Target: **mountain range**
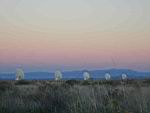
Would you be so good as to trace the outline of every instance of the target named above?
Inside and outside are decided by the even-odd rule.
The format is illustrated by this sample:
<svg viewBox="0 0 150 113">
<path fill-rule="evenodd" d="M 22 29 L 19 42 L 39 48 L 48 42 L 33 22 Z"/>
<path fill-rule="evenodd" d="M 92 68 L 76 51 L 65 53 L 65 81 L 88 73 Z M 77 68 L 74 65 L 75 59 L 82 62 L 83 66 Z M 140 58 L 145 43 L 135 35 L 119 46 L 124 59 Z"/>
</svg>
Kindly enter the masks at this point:
<svg viewBox="0 0 150 113">
<path fill-rule="evenodd" d="M 146 79 L 150 78 L 150 71 L 148 72 L 144 72 L 136 71 L 128 69 L 109 69 L 105 70 L 93 70 L 89 71 L 85 70 L 69 71 L 66 71 L 62 72 L 63 76 L 63 79 L 67 80 L 70 79 L 81 79 L 79 80 L 83 79 L 83 72 L 87 71 L 88 72 L 89 72 L 92 78 L 95 79 L 105 79 L 105 74 L 108 73 L 110 74 L 112 79 L 121 79 L 121 75 L 124 74 L 126 74 L 127 75 L 129 79 Z M 28 80 L 53 80 L 54 78 L 54 73 L 52 72 L 26 72 L 25 75 L 25 79 Z M 0 80 L 15 80 L 15 73 L 0 73 Z"/>
</svg>

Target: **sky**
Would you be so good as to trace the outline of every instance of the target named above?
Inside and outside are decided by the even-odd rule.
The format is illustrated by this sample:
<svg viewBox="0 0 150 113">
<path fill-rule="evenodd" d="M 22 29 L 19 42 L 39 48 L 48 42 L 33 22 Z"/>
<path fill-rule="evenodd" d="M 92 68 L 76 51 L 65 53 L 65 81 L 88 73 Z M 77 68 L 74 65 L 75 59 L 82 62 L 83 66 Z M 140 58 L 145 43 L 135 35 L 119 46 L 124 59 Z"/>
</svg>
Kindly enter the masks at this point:
<svg viewBox="0 0 150 113">
<path fill-rule="evenodd" d="M 0 0 L 0 72 L 13 72 L 18 67 L 23 67 L 27 71 L 53 71 L 57 69 L 63 70 L 67 70 L 90 69 L 88 70 L 97 69 L 120 68 L 125 68 L 143 71 L 150 71 L 150 6 L 150 0 Z"/>
</svg>

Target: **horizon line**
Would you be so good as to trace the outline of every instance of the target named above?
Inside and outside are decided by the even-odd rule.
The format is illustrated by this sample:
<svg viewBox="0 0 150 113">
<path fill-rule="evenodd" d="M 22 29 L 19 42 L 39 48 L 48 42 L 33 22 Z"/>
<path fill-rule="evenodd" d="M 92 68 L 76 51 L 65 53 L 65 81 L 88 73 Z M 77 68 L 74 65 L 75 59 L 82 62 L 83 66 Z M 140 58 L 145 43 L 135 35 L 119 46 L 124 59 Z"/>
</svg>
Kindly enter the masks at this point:
<svg viewBox="0 0 150 113">
<path fill-rule="evenodd" d="M 83 72 L 88 71 L 94 71 L 107 70 L 127 70 L 139 72 L 150 72 L 150 70 L 146 70 L 148 71 L 144 70 L 143 71 L 141 70 L 132 69 L 126 68 L 106 68 L 108 69 L 104 68 L 106 69 L 100 68 L 102 69 L 80 69 L 68 70 L 64 70 L 58 69 L 62 72 L 67 72 L 80 71 L 85 71 Z M 43 70 L 39 70 L 35 71 L 24 71 L 24 73 L 28 73 L 41 72 L 54 73 L 56 71 L 58 70 L 52 71 L 47 71 L 49 70 L 45 71 L 47 70 L 41 71 Z M 13 74 L 11 73 L 16 73 L 16 70 L 12 72 L 0 72 L 0 74 L 9 74 L 7 73 Z M 16 67 L 16 69 L 17 69 L 17 68 Z M 24 70 L 24 69 L 23 68 L 23 70 Z"/>
</svg>

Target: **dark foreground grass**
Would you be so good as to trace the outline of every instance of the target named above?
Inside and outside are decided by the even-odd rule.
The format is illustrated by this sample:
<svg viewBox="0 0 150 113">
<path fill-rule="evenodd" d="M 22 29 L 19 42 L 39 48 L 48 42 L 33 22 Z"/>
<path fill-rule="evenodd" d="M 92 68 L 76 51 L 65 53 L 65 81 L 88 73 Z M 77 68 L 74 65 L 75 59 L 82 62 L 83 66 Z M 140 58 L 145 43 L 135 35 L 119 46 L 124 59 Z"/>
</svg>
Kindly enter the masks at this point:
<svg viewBox="0 0 150 113">
<path fill-rule="evenodd" d="M 0 113 L 150 113 L 150 80 L 126 81 L 80 81 L 70 80 L 68 81 L 12 81 L 0 81 Z"/>
</svg>

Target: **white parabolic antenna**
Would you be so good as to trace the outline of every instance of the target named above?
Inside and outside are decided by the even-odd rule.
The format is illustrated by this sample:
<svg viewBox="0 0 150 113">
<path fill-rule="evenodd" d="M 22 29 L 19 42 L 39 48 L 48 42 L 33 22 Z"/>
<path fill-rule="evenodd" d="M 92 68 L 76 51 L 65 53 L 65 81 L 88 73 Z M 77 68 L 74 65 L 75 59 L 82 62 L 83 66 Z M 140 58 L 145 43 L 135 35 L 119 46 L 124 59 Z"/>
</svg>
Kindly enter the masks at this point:
<svg viewBox="0 0 150 113">
<path fill-rule="evenodd" d="M 83 74 L 84 80 L 89 80 L 91 77 L 89 73 L 88 72 L 84 72 Z"/>
<path fill-rule="evenodd" d="M 105 74 L 105 79 L 107 80 L 111 80 L 111 75 L 108 73 Z"/>
<path fill-rule="evenodd" d="M 24 79 L 24 72 L 22 68 L 18 68 L 16 71 L 16 80 L 20 80 Z"/>
<path fill-rule="evenodd" d="M 120 75 L 122 76 L 122 80 L 126 80 L 127 79 L 127 75 L 125 74 Z"/>
<path fill-rule="evenodd" d="M 56 71 L 55 74 L 55 80 L 61 80 L 62 79 L 62 75 L 61 71 Z"/>
</svg>

